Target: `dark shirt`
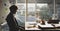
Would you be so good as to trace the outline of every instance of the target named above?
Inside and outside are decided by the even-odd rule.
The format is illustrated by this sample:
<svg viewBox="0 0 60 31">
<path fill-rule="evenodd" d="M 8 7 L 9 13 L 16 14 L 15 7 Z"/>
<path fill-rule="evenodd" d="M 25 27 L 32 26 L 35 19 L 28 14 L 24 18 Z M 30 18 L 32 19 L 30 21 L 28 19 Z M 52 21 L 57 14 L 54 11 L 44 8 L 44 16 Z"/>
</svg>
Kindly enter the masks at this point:
<svg viewBox="0 0 60 31">
<path fill-rule="evenodd" d="M 10 30 L 13 31 L 18 31 L 19 27 L 18 29 L 18 24 L 16 19 L 13 15 L 12 13 L 9 13 L 6 19 L 8 25 Z"/>
</svg>

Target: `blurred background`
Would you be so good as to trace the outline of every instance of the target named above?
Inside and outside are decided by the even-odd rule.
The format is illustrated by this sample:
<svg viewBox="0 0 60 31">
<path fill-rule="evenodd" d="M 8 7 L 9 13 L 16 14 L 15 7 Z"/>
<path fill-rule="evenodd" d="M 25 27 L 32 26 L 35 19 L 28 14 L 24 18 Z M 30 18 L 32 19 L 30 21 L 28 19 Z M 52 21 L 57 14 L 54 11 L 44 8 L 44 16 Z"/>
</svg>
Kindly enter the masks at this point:
<svg viewBox="0 0 60 31">
<path fill-rule="evenodd" d="M 50 19 L 55 19 L 53 20 L 57 19 L 60 20 L 60 0 L 0 0 L 0 31 L 9 31 L 9 28 L 7 24 L 6 20 L 5 20 L 10 11 L 9 12 L 9 8 L 10 6 L 15 4 L 18 8 L 17 12 L 15 16 L 19 25 L 25 27 L 25 25 L 28 25 L 24 23 L 27 22 L 35 22 L 39 19 L 44 19 L 42 20 L 48 21 Z"/>
</svg>

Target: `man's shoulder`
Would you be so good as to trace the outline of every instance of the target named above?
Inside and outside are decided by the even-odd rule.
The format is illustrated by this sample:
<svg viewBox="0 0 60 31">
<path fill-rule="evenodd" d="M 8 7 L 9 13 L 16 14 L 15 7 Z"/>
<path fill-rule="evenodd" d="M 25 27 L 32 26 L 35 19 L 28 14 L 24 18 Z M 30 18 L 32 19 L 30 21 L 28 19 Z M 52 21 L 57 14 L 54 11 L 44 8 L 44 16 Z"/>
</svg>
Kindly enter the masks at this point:
<svg viewBox="0 0 60 31">
<path fill-rule="evenodd" d="M 7 18 L 8 17 L 13 17 L 13 14 L 8 14 Z"/>
<path fill-rule="evenodd" d="M 8 14 L 6 18 L 6 20 L 14 17 L 10 14 Z"/>
</svg>

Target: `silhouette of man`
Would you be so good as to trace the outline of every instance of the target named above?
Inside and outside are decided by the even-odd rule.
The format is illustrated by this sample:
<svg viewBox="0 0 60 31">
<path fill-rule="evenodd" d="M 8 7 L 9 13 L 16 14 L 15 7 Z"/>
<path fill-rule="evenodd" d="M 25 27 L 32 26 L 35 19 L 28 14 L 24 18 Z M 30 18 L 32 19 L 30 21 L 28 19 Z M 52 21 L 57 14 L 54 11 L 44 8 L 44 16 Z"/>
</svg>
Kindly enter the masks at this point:
<svg viewBox="0 0 60 31">
<path fill-rule="evenodd" d="M 16 7 L 18 6 L 13 5 L 9 8 L 10 10 L 10 12 L 7 17 L 6 20 L 9 27 L 9 31 L 18 31 L 19 29 L 17 21 L 15 17 L 14 16 L 14 15 L 16 12 L 18 8 Z"/>
</svg>

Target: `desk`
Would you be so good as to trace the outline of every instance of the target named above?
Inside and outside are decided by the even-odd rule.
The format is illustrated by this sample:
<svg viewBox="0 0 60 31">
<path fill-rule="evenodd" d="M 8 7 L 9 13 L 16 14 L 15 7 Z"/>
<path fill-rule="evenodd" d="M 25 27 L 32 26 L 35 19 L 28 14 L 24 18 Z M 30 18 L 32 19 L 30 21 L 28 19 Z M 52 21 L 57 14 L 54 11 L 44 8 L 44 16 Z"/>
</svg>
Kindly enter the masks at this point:
<svg viewBox="0 0 60 31">
<path fill-rule="evenodd" d="M 37 24 L 36 22 L 26 22 L 25 25 L 25 30 L 40 30 L 37 25 L 35 26 L 37 27 L 33 27 L 34 24 Z M 28 28 L 29 27 L 31 28 Z"/>
<path fill-rule="evenodd" d="M 52 24 L 48 24 L 46 20 L 45 23 L 45 25 L 41 25 L 41 23 L 32 22 L 28 22 L 24 23 L 26 24 L 25 30 L 40 30 L 44 29 L 53 30 L 58 30 L 58 29 L 54 29 L 58 27 L 60 31 L 60 29 L 59 26 L 60 26 L 60 22 L 59 24 L 53 24 L 52 26 Z M 33 26 L 33 24 L 36 24 L 36 27 L 34 28 L 26 28 L 29 26 Z M 54 27 L 53 25 L 54 25 L 56 26 Z"/>
<path fill-rule="evenodd" d="M 37 24 L 39 28 L 44 29 L 54 29 L 54 25 L 53 27 L 52 25 L 47 23 L 47 21 L 45 21 L 45 25 L 41 25 L 41 23 L 39 23 Z"/>
<path fill-rule="evenodd" d="M 41 30 L 37 28 L 27 28 L 26 26 L 25 30 Z"/>
</svg>

